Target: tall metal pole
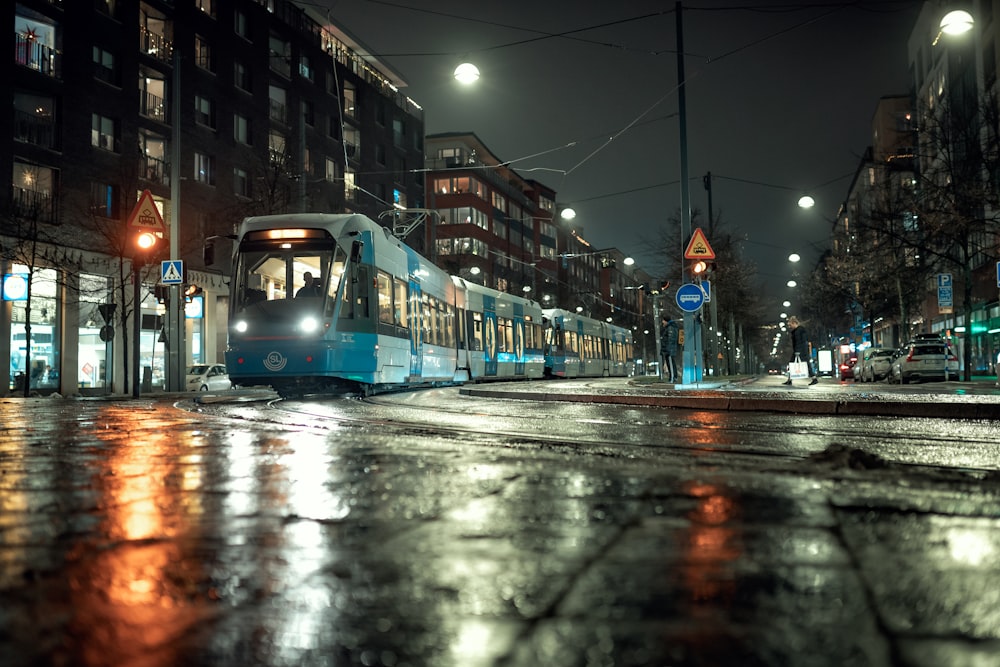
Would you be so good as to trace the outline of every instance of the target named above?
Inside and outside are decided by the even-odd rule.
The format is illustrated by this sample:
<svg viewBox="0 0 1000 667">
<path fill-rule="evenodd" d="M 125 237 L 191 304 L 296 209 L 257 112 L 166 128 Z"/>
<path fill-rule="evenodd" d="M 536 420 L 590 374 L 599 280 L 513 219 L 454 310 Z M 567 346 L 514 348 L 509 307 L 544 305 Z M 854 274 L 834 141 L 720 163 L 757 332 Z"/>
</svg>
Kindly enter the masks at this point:
<svg viewBox="0 0 1000 667">
<path fill-rule="evenodd" d="M 676 21 L 678 97 L 681 209 L 681 270 L 680 283 L 685 284 L 685 271 L 684 250 L 691 233 L 691 217 L 687 146 L 686 109 L 686 93 L 684 59 L 682 3 L 679 1 L 675 3 Z M 685 311 L 683 316 L 684 332 L 684 342 L 682 358 L 682 379 L 685 384 L 701 381 L 702 376 L 700 362 L 698 358 L 696 341 L 700 334 L 695 314 Z"/>
<path fill-rule="evenodd" d="M 709 304 L 710 314 L 710 338 L 709 343 L 710 363 L 714 369 L 715 375 L 719 375 L 721 364 L 719 360 L 719 340 L 718 307 L 719 283 L 713 280 L 711 291 L 711 300 Z M 704 184 L 707 191 L 708 213 L 708 223 L 709 237 L 714 239 L 714 224 L 712 198 L 712 178 L 710 170 L 704 178 Z"/>
<path fill-rule="evenodd" d="M 173 57 L 172 124 L 171 147 L 171 197 L 169 237 L 170 260 L 180 259 L 179 237 L 180 217 L 181 152 L 181 61 L 179 51 L 175 49 Z M 166 342 L 166 391 L 181 391 L 184 387 L 184 345 L 181 286 L 171 284 L 168 288 Z"/>
<path fill-rule="evenodd" d="M 134 257 L 132 261 L 133 303 L 133 308 L 132 365 L 131 371 L 132 391 L 132 397 L 136 398 L 140 397 L 139 376 L 140 378 L 139 365 L 141 358 L 140 352 L 141 336 L 141 320 L 140 283 L 140 266 L 138 257 Z"/>
</svg>

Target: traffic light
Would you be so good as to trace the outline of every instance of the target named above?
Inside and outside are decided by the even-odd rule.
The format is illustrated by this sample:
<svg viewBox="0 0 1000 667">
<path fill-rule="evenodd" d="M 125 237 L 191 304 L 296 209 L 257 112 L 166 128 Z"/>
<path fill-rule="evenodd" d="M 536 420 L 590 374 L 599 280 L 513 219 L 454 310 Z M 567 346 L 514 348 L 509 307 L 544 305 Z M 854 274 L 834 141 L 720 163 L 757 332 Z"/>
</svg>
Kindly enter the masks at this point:
<svg viewBox="0 0 1000 667">
<path fill-rule="evenodd" d="M 154 294 L 159 304 L 169 303 L 169 287 L 164 285 L 158 284 L 154 286 Z"/>
<path fill-rule="evenodd" d="M 703 260 L 696 260 L 691 266 L 691 271 L 694 276 L 701 276 L 707 271 L 708 267 L 707 263 Z"/>
<path fill-rule="evenodd" d="M 203 293 L 203 288 L 197 285 L 189 284 L 184 286 L 183 296 L 184 296 L 186 302 L 190 302 L 194 297 Z"/>
<path fill-rule="evenodd" d="M 135 254 L 135 258 L 144 262 L 148 262 L 159 244 L 160 238 L 155 232 L 147 230 L 139 230 L 133 236 L 132 243 Z"/>
</svg>

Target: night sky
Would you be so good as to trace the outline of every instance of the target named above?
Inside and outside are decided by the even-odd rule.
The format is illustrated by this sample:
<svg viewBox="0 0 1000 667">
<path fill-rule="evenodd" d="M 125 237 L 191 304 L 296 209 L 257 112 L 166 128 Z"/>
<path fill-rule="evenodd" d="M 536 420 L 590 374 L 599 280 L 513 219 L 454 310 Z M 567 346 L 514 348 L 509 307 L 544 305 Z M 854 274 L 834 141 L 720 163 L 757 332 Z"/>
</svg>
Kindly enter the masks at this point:
<svg viewBox="0 0 1000 667">
<path fill-rule="evenodd" d="M 663 275 L 662 258 L 652 250 L 681 205 L 675 3 L 632 0 L 622 2 L 544 1 L 470 2 L 466 0 L 316 0 L 317 7 L 330 7 L 332 17 L 399 72 L 409 85 L 404 91 L 425 109 L 426 133 L 473 131 L 501 160 L 509 161 L 522 176 L 535 179 L 556 190 L 559 203 L 574 207 L 587 239 L 597 247 L 618 247 L 656 276 Z M 795 296 L 784 286 L 794 271 L 808 271 L 826 246 L 833 220 L 867 146 L 871 144 L 871 122 L 879 97 L 909 92 L 905 45 L 922 3 L 912 1 L 822 2 L 689 2 L 682 3 L 691 208 L 708 210 L 703 175 L 713 172 L 713 208 L 729 231 L 744 238 L 744 254 L 757 264 L 761 287 L 769 302 Z M 463 59 L 476 63 L 483 76 L 474 86 L 462 88 L 451 75 Z M 818 203 L 811 211 L 798 208 L 795 201 L 807 190 Z M 804 257 L 798 268 L 786 261 L 791 251 Z"/>
</svg>

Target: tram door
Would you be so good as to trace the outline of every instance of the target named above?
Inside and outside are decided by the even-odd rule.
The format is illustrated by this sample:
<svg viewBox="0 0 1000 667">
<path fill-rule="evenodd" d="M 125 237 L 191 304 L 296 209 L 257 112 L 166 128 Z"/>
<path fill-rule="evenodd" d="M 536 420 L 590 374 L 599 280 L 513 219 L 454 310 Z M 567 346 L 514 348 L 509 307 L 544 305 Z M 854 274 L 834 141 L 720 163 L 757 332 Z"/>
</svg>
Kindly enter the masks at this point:
<svg viewBox="0 0 1000 667">
<path fill-rule="evenodd" d="M 485 376 L 489 377 L 493 377 L 497 376 L 498 368 L 498 340 L 497 342 L 498 331 L 496 311 L 496 302 L 494 297 L 484 295 L 483 299 L 484 303 L 484 346 Z"/>
<path fill-rule="evenodd" d="M 410 378 L 422 378 L 422 309 L 421 305 L 422 293 L 420 285 L 417 281 L 409 280 L 409 309 L 410 347 L 411 358 L 410 363 Z"/>
<path fill-rule="evenodd" d="M 523 376 L 525 373 L 525 326 L 524 309 L 522 304 L 515 304 L 514 309 L 513 332 L 514 358 L 515 356 L 514 371 L 515 376 Z"/>
</svg>

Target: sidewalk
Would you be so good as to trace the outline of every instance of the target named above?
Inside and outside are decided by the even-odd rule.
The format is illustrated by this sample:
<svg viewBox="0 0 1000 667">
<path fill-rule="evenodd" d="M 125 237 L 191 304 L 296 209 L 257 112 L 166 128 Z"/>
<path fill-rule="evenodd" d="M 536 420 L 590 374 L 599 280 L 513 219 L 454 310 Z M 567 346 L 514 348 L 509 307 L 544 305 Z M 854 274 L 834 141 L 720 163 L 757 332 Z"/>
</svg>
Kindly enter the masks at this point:
<svg viewBox="0 0 1000 667">
<path fill-rule="evenodd" d="M 642 407 L 655 407 L 728 411 L 758 411 L 775 413 L 948 418 L 963 419 L 1000 419 L 1000 388 L 996 387 L 994 378 L 977 379 L 971 382 L 944 382 L 902 386 L 883 383 L 863 383 L 845 382 L 832 378 L 821 378 L 818 384 L 809 387 L 805 381 L 788 386 L 783 385 L 784 375 L 726 377 L 685 385 L 664 383 L 654 376 L 604 379 L 590 378 L 555 381 L 484 384 L 463 387 L 460 393 L 471 396 L 516 399 L 615 404 Z"/>
</svg>

